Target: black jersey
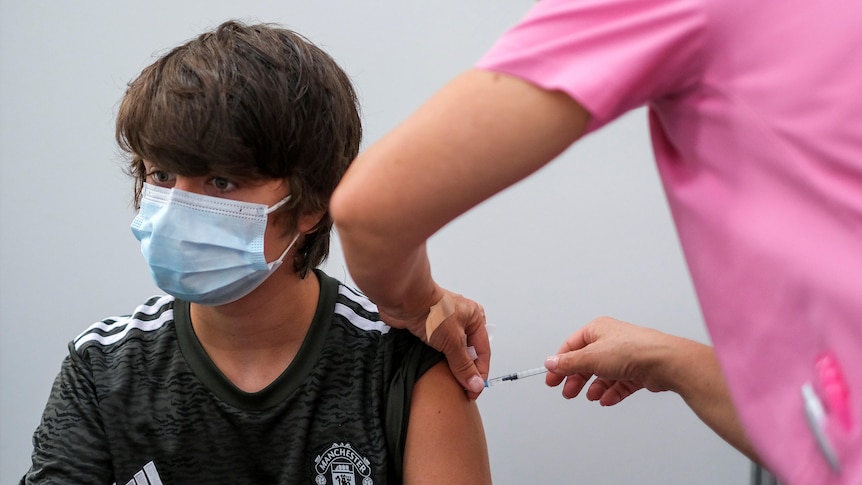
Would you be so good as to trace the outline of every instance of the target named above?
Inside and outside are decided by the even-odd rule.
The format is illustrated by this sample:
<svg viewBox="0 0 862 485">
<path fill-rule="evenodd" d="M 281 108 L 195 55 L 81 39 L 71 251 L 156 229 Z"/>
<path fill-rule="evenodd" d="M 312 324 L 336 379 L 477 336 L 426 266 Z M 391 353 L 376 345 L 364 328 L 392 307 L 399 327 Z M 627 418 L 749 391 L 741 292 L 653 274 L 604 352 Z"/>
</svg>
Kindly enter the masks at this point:
<svg viewBox="0 0 862 485">
<path fill-rule="evenodd" d="M 367 485 L 399 482 L 412 390 L 417 379 L 443 356 L 405 331 L 392 329 L 382 323 L 374 305 L 362 295 L 318 271 L 321 289 L 319 303 L 309 331 L 293 362 L 279 378 L 261 392 L 247 393 L 236 388 L 212 363 L 194 334 L 189 315 L 189 303 L 169 296 L 153 297 L 129 316 L 107 319 L 92 326 L 70 343 L 70 355 L 64 360 L 34 439 L 33 465 L 21 483 L 154 484 L 348 484 Z"/>
</svg>

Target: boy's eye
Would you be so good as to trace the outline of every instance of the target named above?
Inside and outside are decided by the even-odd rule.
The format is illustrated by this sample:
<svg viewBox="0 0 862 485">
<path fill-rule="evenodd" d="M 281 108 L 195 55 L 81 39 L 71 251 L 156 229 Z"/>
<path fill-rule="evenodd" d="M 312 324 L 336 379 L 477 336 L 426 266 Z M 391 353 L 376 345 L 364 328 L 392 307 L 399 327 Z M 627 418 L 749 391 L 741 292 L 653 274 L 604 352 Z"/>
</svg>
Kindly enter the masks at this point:
<svg viewBox="0 0 862 485">
<path fill-rule="evenodd" d="M 173 178 L 171 174 L 167 172 L 162 170 L 154 169 L 147 174 L 147 176 L 153 183 L 158 184 L 164 184 L 170 182 Z"/>
<path fill-rule="evenodd" d="M 212 180 L 212 185 L 217 189 L 223 191 L 232 189 L 234 186 L 233 182 L 225 178 L 221 177 L 214 177 Z"/>
</svg>

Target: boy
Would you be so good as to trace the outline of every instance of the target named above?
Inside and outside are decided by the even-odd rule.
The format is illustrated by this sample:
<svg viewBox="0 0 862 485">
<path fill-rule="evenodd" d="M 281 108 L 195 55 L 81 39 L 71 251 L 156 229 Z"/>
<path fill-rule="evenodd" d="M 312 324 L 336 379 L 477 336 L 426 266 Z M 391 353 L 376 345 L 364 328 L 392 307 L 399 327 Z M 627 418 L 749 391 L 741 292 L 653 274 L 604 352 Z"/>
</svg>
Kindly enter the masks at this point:
<svg viewBox="0 0 862 485">
<path fill-rule="evenodd" d="M 329 56 L 296 33 L 272 26 L 227 22 L 162 56 L 130 84 L 117 116 L 117 140 L 130 157 L 138 214 L 131 226 L 158 286 L 168 294 L 151 298 L 130 315 L 97 322 L 71 342 L 34 439 L 33 465 L 21 483 L 316 483 L 490 483 L 486 444 L 478 411 L 454 379 L 440 355 L 406 332 L 384 325 L 370 300 L 314 268 L 328 255 L 331 221 L 327 208 L 330 194 L 357 153 L 362 132 L 355 94 L 348 77 Z"/>
</svg>

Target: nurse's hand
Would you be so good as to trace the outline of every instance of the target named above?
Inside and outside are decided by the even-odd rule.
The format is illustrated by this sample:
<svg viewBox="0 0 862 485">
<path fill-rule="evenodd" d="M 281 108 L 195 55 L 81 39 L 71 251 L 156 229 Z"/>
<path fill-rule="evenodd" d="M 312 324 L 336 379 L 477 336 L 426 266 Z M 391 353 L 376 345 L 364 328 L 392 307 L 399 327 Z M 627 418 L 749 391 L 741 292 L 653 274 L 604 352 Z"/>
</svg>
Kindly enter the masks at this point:
<svg viewBox="0 0 862 485">
<path fill-rule="evenodd" d="M 586 392 L 587 399 L 598 402 L 604 406 L 615 405 L 638 390 L 646 388 L 654 392 L 676 390 L 672 377 L 667 375 L 668 366 L 686 341 L 696 345 L 702 345 L 647 328 L 637 326 L 607 317 L 601 317 L 594 320 L 570 336 L 559 349 L 558 354 L 547 358 L 545 365 L 550 371 L 546 376 L 546 384 L 556 386 L 565 381 L 562 393 L 565 398 L 575 398 L 592 377 L 597 376 Z"/>
<path fill-rule="evenodd" d="M 438 287 L 442 295 L 431 308 L 417 315 L 395 314 L 380 306 L 379 310 L 382 320 L 391 327 L 406 329 L 434 348 L 444 353 L 451 371 L 455 378 L 463 387 L 471 399 L 476 399 L 484 388 L 484 382 L 488 376 L 491 352 L 484 311 L 481 305 L 460 295 Z"/>
</svg>

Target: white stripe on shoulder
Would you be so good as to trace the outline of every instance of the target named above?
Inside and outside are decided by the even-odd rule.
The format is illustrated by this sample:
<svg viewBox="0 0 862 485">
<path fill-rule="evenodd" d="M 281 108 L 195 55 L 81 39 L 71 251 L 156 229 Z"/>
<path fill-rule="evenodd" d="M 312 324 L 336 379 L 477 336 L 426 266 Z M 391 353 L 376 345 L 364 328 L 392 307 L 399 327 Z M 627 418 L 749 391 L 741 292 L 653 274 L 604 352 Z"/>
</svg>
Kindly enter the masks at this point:
<svg viewBox="0 0 862 485">
<path fill-rule="evenodd" d="M 339 287 L 339 294 L 343 295 L 348 298 L 348 299 L 357 303 L 367 311 L 376 313 L 378 309 L 374 303 L 369 300 L 367 296 L 357 290 L 339 282 L 338 289 Z"/>
<path fill-rule="evenodd" d="M 391 328 L 383 322 L 378 320 L 371 320 L 357 313 L 348 306 L 341 303 L 336 303 L 334 311 L 338 314 L 343 316 L 353 325 L 363 330 L 370 331 L 377 331 L 383 334 L 388 333 Z M 342 284 L 339 284 L 339 294 L 345 297 L 360 306 L 369 313 L 377 313 L 377 307 L 363 295 Z"/>
<path fill-rule="evenodd" d="M 173 309 L 162 309 L 174 300 L 174 296 L 164 295 L 152 301 L 152 304 L 146 304 L 138 306 L 131 316 L 118 316 L 94 323 L 78 336 L 75 340 L 75 350 L 80 349 L 86 342 L 95 341 L 103 345 L 109 345 L 121 340 L 133 329 L 138 329 L 142 331 L 153 331 L 162 327 L 165 323 L 173 320 Z M 150 320 L 143 320 L 136 317 L 142 315 L 155 315 L 159 314 L 158 318 Z M 109 332 L 117 329 L 121 330 L 109 335 L 103 335 L 97 331 Z"/>
</svg>

